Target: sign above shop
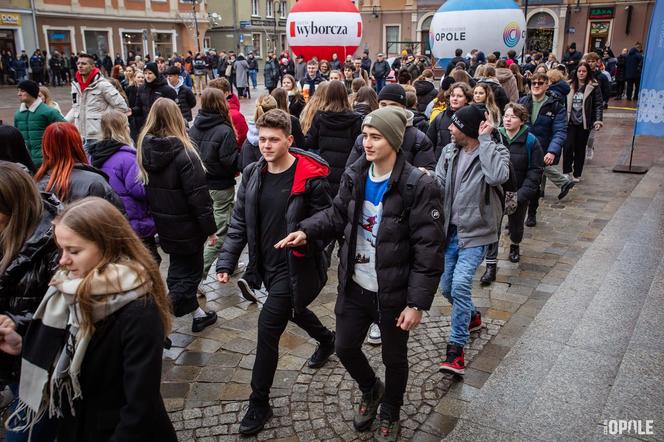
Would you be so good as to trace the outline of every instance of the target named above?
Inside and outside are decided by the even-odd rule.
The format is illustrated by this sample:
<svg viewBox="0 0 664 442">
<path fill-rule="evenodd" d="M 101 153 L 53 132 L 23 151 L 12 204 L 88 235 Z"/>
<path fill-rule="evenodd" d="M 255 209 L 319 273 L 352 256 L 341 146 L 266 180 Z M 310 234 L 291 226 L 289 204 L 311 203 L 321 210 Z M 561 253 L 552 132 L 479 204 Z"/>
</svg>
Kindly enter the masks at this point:
<svg viewBox="0 0 664 442">
<path fill-rule="evenodd" d="M 0 25 L 22 26 L 21 25 L 21 16 L 17 14 L 2 13 L 1 15 L 0 13 Z"/>
<path fill-rule="evenodd" d="M 596 8 L 590 8 L 589 19 L 609 19 L 614 17 L 614 7 L 598 7 Z"/>
<path fill-rule="evenodd" d="M 274 26 L 275 24 L 275 19 L 251 19 L 250 25 L 253 26 Z M 285 27 L 286 25 L 286 20 L 284 19 L 279 19 L 277 23 L 277 26 L 281 27 Z"/>
</svg>

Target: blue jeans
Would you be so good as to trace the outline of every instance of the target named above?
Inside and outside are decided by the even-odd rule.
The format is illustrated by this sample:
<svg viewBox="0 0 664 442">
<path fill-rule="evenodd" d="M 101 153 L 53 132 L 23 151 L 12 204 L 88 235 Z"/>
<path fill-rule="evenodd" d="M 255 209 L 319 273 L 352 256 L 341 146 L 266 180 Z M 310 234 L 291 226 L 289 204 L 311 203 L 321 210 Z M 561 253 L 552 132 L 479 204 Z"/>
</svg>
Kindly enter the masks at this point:
<svg viewBox="0 0 664 442">
<path fill-rule="evenodd" d="M 257 85 L 257 70 L 249 70 L 248 72 L 251 83 L 253 88 L 256 89 Z"/>
<path fill-rule="evenodd" d="M 472 282 L 474 274 L 484 258 L 488 246 L 480 246 L 464 248 L 460 248 L 458 244 L 458 235 L 456 227 L 451 227 L 447 239 L 447 244 L 445 252 L 445 269 L 440 284 L 441 292 L 452 305 L 451 320 L 451 331 L 449 339 L 449 343 L 464 347 L 470 337 L 468 329 L 472 314 L 476 311 L 472 299 Z"/>
<path fill-rule="evenodd" d="M 31 441 L 50 442 L 55 440 L 57 429 L 57 421 L 48 417 L 48 411 L 45 416 L 33 426 Z M 28 442 L 29 431 L 19 432 L 7 431 L 5 434 L 5 438 L 6 442 Z M 18 394 L 19 384 L 10 384 L 10 388 L 16 398 L 10 406 L 8 415 L 11 415 L 15 410 L 18 404 Z"/>
<path fill-rule="evenodd" d="M 380 92 L 385 85 L 385 79 L 376 79 L 376 84 L 375 89 L 376 87 L 376 93 L 380 93 Z"/>
</svg>

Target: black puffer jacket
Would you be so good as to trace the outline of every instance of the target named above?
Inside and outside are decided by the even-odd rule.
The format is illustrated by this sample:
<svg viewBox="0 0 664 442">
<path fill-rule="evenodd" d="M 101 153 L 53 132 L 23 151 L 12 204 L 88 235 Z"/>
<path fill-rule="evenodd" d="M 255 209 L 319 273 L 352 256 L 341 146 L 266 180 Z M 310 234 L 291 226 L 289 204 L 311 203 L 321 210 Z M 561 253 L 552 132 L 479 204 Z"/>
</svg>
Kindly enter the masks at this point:
<svg viewBox="0 0 664 442">
<path fill-rule="evenodd" d="M 183 85 L 183 80 L 181 77 L 179 86 L 176 90 L 176 96 L 175 100 L 178 105 L 183 116 L 186 121 L 189 122 L 193 120 L 192 110 L 197 104 L 196 98 L 191 89 Z"/>
<path fill-rule="evenodd" d="M 239 155 L 235 133 L 230 123 L 219 114 L 213 114 L 200 110 L 189 132 L 190 137 L 197 147 L 206 169 L 206 176 L 209 189 L 214 190 L 224 190 L 235 186 L 235 175 L 239 170 Z"/>
<path fill-rule="evenodd" d="M 294 138 L 292 146 L 297 148 L 304 149 L 305 144 L 306 140 L 305 141 L 305 136 L 302 131 L 301 124 L 298 118 L 293 115 L 290 115 L 291 119 L 291 133 Z"/>
<path fill-rule="evenodd" d="M 50 280 L 58 266 L 59 253 L 54 236 L 54 228 L 52 222 L 62 207 L 62 203 L 51 193 L 42 193 L 43 210 L 41 219 L 35 230 L 28 239 L 23 247 L 0 276 L 0 314 L 5 314 L 11 316 L 17 324 L 17 331 L 23 336 L 27 327 L 27 320 L 31 318 L 41 301 L 48 288 Z M 6 385 L 17 381 L 20 368 L 20 357 L 13 357 L 4 353 L 0 352 L 0 384 Z"/>
<path fill-rule="evenodd" d="M 260 260 L 260 232 L 258 206 L 263 175 L 267 172 L 267 162 L 263 158 L 244 169 L 229 229 L 216 265 L 216 271 L 230 273 L 234 271 L 244 247 L 248 245 L 249 261 L 244 278 L 254 287 L 260 287 L 262 280 L 258 267 Z M 329 207 L 331 203 L 326 176 L 330 173 L 328 165 L 317 156 L 299 149 L 291 149 L 290 152 L 297 158 L 297 162 L 293 184 L 285 215 L 288 233 L 297 230 L 298 223 L 304 219 Z M 327 281 L 327 272 L 328 264 L 326 256 L 322 251 L 325 243 L 318 241 L 308 241 L 307 245 L 294 249 L 289 249 L 288 257 L 291 291 L 294 309 L 299 312 L 305 309 L 316 297 Z"/>
<path fill-rule="evenodd" d="M 317 151 L 330 167 L 330 174 L 329 179 L 331 194 L 335 195 L 338 189 L 340 180 L 353 145 L 356 139 L 361 132 L 362 117 L 354 112 L 327 112 L 319 111 L 315 115 L 310 129 L 305 138 L 305 149 Z"/>
<path fill-rule="evenodd" d="M 376 261 L 375 265 L 379 287 L 378 292 L 380 309 L 396 309 L 411 305 L 424 309 L 430 309 L 443 269 L 444 242 L 442 206 L 442 198 L 433 178 L 417 170 L 407 162 L 404 155 L 399 154 L 389 180 L 388 187 L 383 198 L 383 212 L 376 242 Z M 364 201 L 365 182 L 370 164 L 363 155 L 344 172 L 339 192 L 333 201 L 333 206 L 301 222 L 299 227 L 308 235 L 308 241 L 334 239 L 343 235 L 345 239 L 341 247 L 338 271 L 338 295 L 335 312 L 342 314 L 345 296 L 354 271 L 357 231 Z M 418 174 L 419 178 L 413 187 L 407 190 L 407 183 L 412 173 Z M 412 206 L 405 207 L 404 194 L 411 192 Z"/>
<path fill-rule="evenodd" d="M 480 83 L 484 83 L 488 84 L 491 88 L 494 95 L 494 99 L 502 114 L 504 114 L 504 110 L 505 106 L 509 103 L 509 99 L 504 89 L 496 78 L 485 78 L 481 80 L 480 79 Z"/>
<path fill-rule="evenodd" d="M 408 119 L 409 123 L 405 131 L 403 140 L 400 151 L 403 155 L 407 162 L 416 167 L 422 167 L 429 170 L 435 170 L 436 162 L 432 143 L 425 133 L 419 130 L 411 124 L 411 117 L 409 113 Z M 350 166 L 357 161 L 360 157 L 364 155 L 363 140 L 362 133 L 356 139 L 352 152 L 347 160 L 346 167 Z"/>
<path fill-rule="evenodd" d="M 426 134 L 430 126 L 429 119 L 423 112 L 418 111 L 414 111 L 413 122 L 413 126 L 425 134 Z"/>
<path fill-rule="evenodd" d="M 504 128 L 500 127 L 499 132 L 500 143 L 507 147 L 510 153 L 510 161 L 514 169 L 517 188 L 517 199 L 520 204 L 531 200 L 539 193 L 541 180 L 544 166 L 543 158 L 544 154 L 536 136 L 530 133 L 528 127 L 524 125 L 520 131 L 510 143 L 510 141 Z"/>
<path fill-rule="evenodd" d="M 434 147 L 435 159 L 437 162 L 441 155 L 443 148 L 451 142 L 451 134 L 448 128 L 452 122 L 451 118 L 455 111 L 454 111 L 448 107 L 445 111 L 436 116 L 436 117 L 431 124 L 427 132 L 427 135 L 431 141 Z"/>
<path fill-rule="evenodd" d="M 142 145 L 142 162 L 149 179 L 146 188 L 149 206 L 154 218 L 161 245 L 165 252 L 184 255 L 196 253 L 202 246 L 206 238 L 217 230 L 213 214 L 212 204 L 202 164 L 194 153 L 186 151 L 181 141 L 173 137 L 159 138 L 147 134 Z"/>
<path fill-rule="evenodd" d="M 157 99 L 163 97 L 171 99 L 175 101 L 177 97 L 176 91 L 168 85 L 167 81 L 164 77 L 160 76 L 151 83 L 146 82 L 137 91 L 135 104 L 132 108 L 132 114 L 137 132 L 140 133 L 143 127 L 152 106 Z"/>
<path fill-rule="evenodd" d="M 372 110 L 368 103 L 356 103 L 353 107 L 353 111 L 360 115 L 363 118 L 367 116 L 368 114 L 372 112 Z"/>
<path fill-rule="evenodd" d="M 416 91 L 417 99 L 417 109 L 419 112 L 423 112 L 426 110 L 427 106 L 438 94 L 438 92 L 435 88 L 434 84 L 429 81 L 425 80 L 419 80 L 414 82 L 414 86 Z"/>
<path fill-rule="evenodd" d="M 296 96 L 294 95 L 288 95 L 289 105 L 289 113 L 293 116 L 299 119 L 302 111 L 304 108 L 305 104 L 304 100 L 301 95 Z"/>
</svg>

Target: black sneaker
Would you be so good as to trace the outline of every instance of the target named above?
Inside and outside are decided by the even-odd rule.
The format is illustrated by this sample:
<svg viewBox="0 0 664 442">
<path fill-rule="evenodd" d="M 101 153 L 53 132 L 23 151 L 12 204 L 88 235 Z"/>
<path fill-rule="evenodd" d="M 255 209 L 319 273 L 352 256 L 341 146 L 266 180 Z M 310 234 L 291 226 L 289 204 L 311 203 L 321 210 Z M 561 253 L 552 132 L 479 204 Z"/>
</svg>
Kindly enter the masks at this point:
<svg viewBox="0 0 664 442">
<path fill-rule="evenodd" d="M 355 411 L 353 422 L 354 427 L 357 431 L 361 432 L 369 430 L 376 417 L 378 407 L 383 397 L 385 390 L 385 385 L 380 379 L 376 378 L 376 382 L 371 392 L 364 394 L 363 395 L 360 403 Z"/>
<path fill-rule="evenodd" d="M 558 196 L 558 199 L 561 200 L 564 198 L 575 185 L 576 183 L 571 180 L 561 186 L 561 190 Z"/>
<path fill-rule="evenodd" d="M 534 214 L 531 215 L 529 214 L 526 219 L 525 224 L 528 227 L 532 227 L 536 226 L 537 222 L 536 219 L 536 215 Z"/>
<path fill-rule="evenodd" d="M 217 321 L 217 316 L 216 312 L 212 311 L 208 311 L 205 316 L 193 319 L 192 326 L 192 332 L 196 333 L 201 331 L 213 324 Z"/>
<path fill-rule="evenodd" d="M 238 288 L 239 288 L 244 299 L 253 303 L 257 303 L 257 299 L 255 295 L 254 291 L 249 284 L 244 278 L 240 278 L 237 282 Z"/>
<path fill-rule="evenodd" d="M 309 368 L 315 369 L 322 367 L 326 363 L 329 358 L 335 351 L 335 332 L 332 332 L 332 339 L 331 343 L 325 344 L 319 343 L 315 351 L 309 359 L 307 364 Z"/>
<path fill-rule="evenodd" d="M 378 442 L 397 442 L 400 431 L 400 424 L 399 420 L 392 421 L 392 420 L 381 418 L 380 423 L 374 434 L 373 441 Z"/>
<path fill-rule="evenodd" d="M 256 434 L 262 430 L 269 419 L 273 416 L 273 412 L 270 406 L 262 407 L 250 404 L 248 409 L 239 426 L 239 433 L 243 435 L 252 435 Z"/>
<path fill-rule="evenodd" d="M 518 263 L 520 260 L 520 248 L 518 244 L 510 244 L 509 260 L 514 263 Z"/>
<path fill-rule="evenodd" d="M 496 280 L 497 266 L 497 264 L 486 264 L 486 268 L 485 272 L 480 279 L 481 286 L 485 286 L 489 285 Z"/>
</svg>

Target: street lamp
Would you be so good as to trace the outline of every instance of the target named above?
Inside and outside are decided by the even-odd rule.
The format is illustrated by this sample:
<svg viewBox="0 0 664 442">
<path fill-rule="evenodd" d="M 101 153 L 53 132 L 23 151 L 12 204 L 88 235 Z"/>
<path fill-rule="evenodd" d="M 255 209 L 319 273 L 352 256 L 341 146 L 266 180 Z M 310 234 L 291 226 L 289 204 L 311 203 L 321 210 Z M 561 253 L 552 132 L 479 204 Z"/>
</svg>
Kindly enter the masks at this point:
<svg viewBox="0 0 664 442">
<path fill-rule="evenodd" d="M 193 18 L 195 29 L 195 35 L 197 46 L 198 53 L 202 52 L 201 51 L 201 48 L 199 35 L 199 31 L 197 18 L 196 13 L 196 5 L 202 2 L 204 0 L 191 0 L 192 4 L 192 10 Z"/>
<path fill-rule="evenodd" d="M 274 22 L 273 45 L 273 50 L 276 55 L 277 53 L 277 14 L 281 15 L 282 11 L 281 10 L 281 0 L 273 0 L 273 10 Z"/>
</svg>

